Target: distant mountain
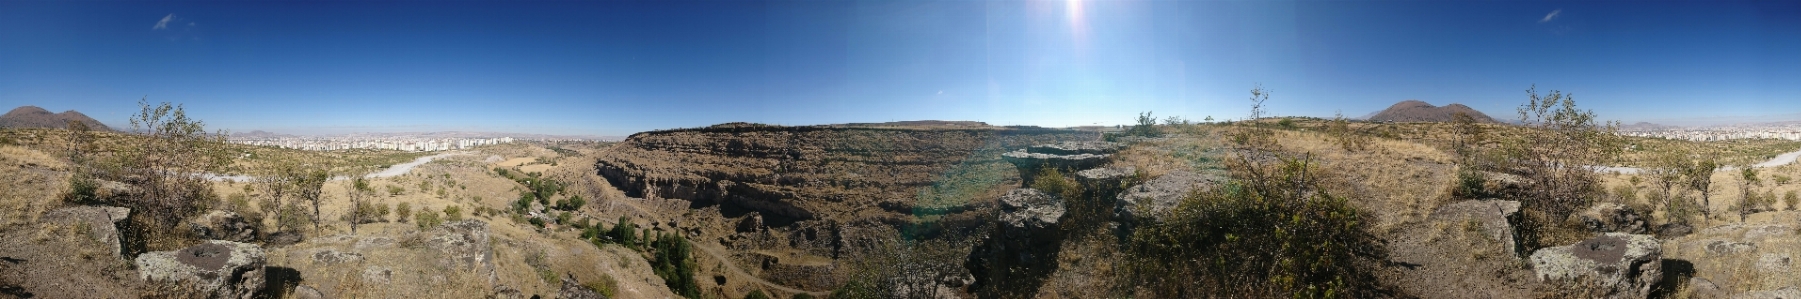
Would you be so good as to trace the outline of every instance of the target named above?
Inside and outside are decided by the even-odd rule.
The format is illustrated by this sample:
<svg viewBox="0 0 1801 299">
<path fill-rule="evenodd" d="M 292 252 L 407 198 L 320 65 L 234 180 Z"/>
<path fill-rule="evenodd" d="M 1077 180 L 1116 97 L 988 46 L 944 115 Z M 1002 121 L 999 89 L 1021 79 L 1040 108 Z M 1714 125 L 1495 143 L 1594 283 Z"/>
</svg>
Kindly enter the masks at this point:
<svg viewBox="0 0 1801 299">
<path fill-rule="evenodd" d="M 1620 131 L 1656 131 L 1682 128 L 1679 126 L 1671 126 L 1645 122 L 1639 122 L 1634 124 L 1624 125 L 1619 128 Z"/>
<path fill-rule="evenodd" d="M 267 138 L 290 137 L 295 137 L 292 135 L 280 134 L 259 130 L 255 130 L 248 132 L 237 132 L 231 133 L 231 138 Z"/>
<path fill-rule="evenodd" d="M 72 110 L 54 114 L 42 108 L 28 105 L 16 108 L 5 114 L 0 116 L 0 128 L 65 128 L 70 120 L 86 123 L 91 130 L 102 131 L 112 131 L 111 128 L 79 112 Z"/>
<path fill-rule="evenodd" d="M 1440 107 L 1418 100 L 1406 100 L 1393 105 L 1368 117 L 1369 121 L 1420 122 L 1450 122 L 1454 120 L 1454 115 L 1459 112 L 1468 114 L 1478 122 L 1489 123 L 1498 123 L 1497 121 L 1483 113 L 1461 104 L 1454 103 L 1446 106 Z"/>
</svg>

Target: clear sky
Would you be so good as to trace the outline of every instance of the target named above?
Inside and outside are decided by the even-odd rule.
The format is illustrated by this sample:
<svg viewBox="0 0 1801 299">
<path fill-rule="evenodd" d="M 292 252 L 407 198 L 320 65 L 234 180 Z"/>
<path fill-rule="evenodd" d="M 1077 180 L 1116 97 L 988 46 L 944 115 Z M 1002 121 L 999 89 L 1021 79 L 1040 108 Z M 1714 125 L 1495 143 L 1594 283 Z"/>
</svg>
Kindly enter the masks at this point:
<svg viewBox="0 0 1801 299">
<path fill-rule="evenodd" d="M 1580 104 L 1608 118 L 1630 122 L 1728 117 L 1801 115 L 1801 2 L 1722 2 L 1328 1 L 1314 2 L 1232 1 L 631 1 L 489 2 L 475 1 L 220 1 L 196 2 L 90 1 L 0 1 L 0 106 L 37 105 L 53 111 L 79 110 L 113 126 L 123 126 L 140 98 L 181 103 L 213 128 L 304 133 L 461 130 L 603 135 L 741 121 L 794 125 L 931 119 L 1053 126 L 1127 123 L 1141 110 L 1164 116 L 1234 118 L 1246 115 L 1248 90 L 1257 83 L 1274 91 L 1269 108 L 1277 115 L 1360 116 L 1406 99 L 1465 104 L 1500 118 L 1511 118 L 1527 87 L 1572 92 Z"/>
</svg>

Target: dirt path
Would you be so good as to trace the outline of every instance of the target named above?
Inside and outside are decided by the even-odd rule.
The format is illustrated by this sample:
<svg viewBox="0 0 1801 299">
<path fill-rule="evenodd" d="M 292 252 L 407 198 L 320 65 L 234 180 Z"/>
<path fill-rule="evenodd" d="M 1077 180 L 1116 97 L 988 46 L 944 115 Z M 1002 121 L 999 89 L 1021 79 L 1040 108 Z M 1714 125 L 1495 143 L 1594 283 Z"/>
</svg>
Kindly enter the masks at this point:
<svg viewBox="0 0 1801 299">
<path fill-rule="evenodd" d="M 695 248 L 697 248 L 716 259 L 722 261 L 722 264 L 732 272 L 748 277 L 754 282 L 758 283 L 770 288 L 792 293 L 806 293 L 812 295 L 821 297 L 829 295 L 831 292 L 822 291 L 816 292 L 803 290 L 785 286 L 764 280 L 739 268 L 737 264 L 729 259 L 717 249 L 703 244 L 694 242 L 690 239 L 689 243 Z"/>
</svg>

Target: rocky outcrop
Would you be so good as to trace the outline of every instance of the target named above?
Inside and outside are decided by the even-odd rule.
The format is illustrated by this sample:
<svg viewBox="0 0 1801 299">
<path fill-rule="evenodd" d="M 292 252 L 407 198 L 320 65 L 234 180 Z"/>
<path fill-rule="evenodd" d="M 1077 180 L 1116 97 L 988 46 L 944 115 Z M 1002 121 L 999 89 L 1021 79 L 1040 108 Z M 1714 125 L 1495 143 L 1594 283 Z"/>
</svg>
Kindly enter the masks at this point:
<svg viewBox="0 0 1801 299">
<path fill-rule="evenodd" d="M 975 284 L 982 288 L 1007 290 L 1032 288 L 1036 286 L 1021 287 L 1019 279 L 1040 277 L 1054 270 L 1061 237 L 1058 231 L 1059 220 L 1066 212 L 1062 198 L 1034 189 L 1020 187 L 999 198 L 1000 208 L 996 227 L 985 241 L 973 249 L 965 266 L 974 276 Z"/>
<path fill-rule="evenodd" d="M 1031 183 L 1035 181 L 1036 177 L 1046 169 L 1054 169 L 1063 173 L 1070 173 L 1080 170 L 1097 167 L 1108 161 L 1109 154 L 1086 154 L 1064 155 L 1028 152 L 1026 149 L 1006 153 L 1002 155 L 1005 160 L 1015 166 L 1019 172 L 1022 180 L 1022 187 L 1029 187 Z"/>
<path fill-rule="evenodd" d="M 794 223 L 829 216 L 846 223 L 873 218 L 882 222 L 901 223 L 882 218 L 905 219 L 913 214 L 919 189 L 933 185 L 952 169 L 982 169 L 1002 165 L 1001 153 L 1034 144 L 1098 139 L 1098 133 L 1031 127 L 937 127 L 923 128 L 848 126 L 817 126 L 791 127 L 747 124 L 729 124 L 703 128 L 656 131 L 634 134 L 599 156 L 595 170 L 611 184 L 631 197 L 677 198 L 690 201 L 694 207 L 718 205 L 760 213 L 768 227 L 785 227 Z M 964 212 L 987 202 L 970 202 L 957 207 L 933 207 Z"/>
<path fill-rule="evenodd" d="M 317 251 L 311 256 L 314 263 L 326 264 L 351 263 L 360 262 L 365 259 L 364 255 L 359 253 L 343 252 L 328 249 Z"/>
<path fill-rule="evenodd" d="M 1112 142 L 1100 141 L 1068 141 L 1064 142 L 1036 145 L 1027 148 L 1027 152 L 1057 155 L 1079 155 L 1084 154 L 1103 155 L 1107 155 L 1115 153 L 1124 147 L 1122 144 Z"/>
<path fill-rule="evenodd" d="M 1756 243 L 1718 240 L 1714 240 L 1706 244 L 1704 248 L 1706 252 L 1712 255 L 1730 255 L 1753 252 L 1757 250 Z"/>
<path fill-rule="evenodd" d="M 1494 200 L 1466 200 L 1445 205 L 1441 207 L 1432 214 L 1433 220 L 1454 223 L 1466 221 L 1473 221 L 1479 224 L 1481 232 L 1501 244 L 1508 252 L 1513 253 L 1518 251 L 1512 223 L 1520 209 L 1520 203 L 1516 201 Z"/>
<path fill-rule="evenodd" d="M 1539 249 L 1531 255 L 1531 263 L 1539 279 L 1550 282 L 1569 282 L 1587 279 L 1585 286 L 1594 288 L 1595 292 L 1607 298 L 1646 298 L 1651 290 L 1664 277 L 1661 268 L 1661 245 L 1653 236 L 1619 233 L 1607 233 L 1572 245 Z"/>
<path fill-rule="evenodd" d="M 297 231 L 289 230 L 287 231 L 281 231 L 269 234 L 266 238 L 264 243 L 271 246 L 285 246 L 299 243 L 305 239 L 304 235 Z"/>
<path fill-rule="evenodd" d="M 1125 167 L 1121 168 L 1100 168 L 1083 170 L 1076 173 L 1077 182 L 1081 185 L 1088 198 L 1108 201 L 1107 205 L 1112 205 L 1112 203 L 1125 188 L 1126 179 L 1135 177 L 1137 169 L 1132 167 Z"/>
<path fill-rule="evenodd" d="M 1648 232 L 1648 226 L 1645 220 L 1635 211 L 1627 206 L 1616 203 L 1599 203 L 1582 212 L 1572 216 L 1585 227 L 1596 232 L 1615 232 L 1635 234 L 1643 234 Z"/>
<path fill-rule="evenodd" d="M 210 240 L 203 243 L 179 250 L 150 252 L 139 255 L 135 260 L 141 279 L 151 283 L 167 283 L 188 287 L 214 298 L 251 298 L 265 287 L 265 262 L 264 251 L 258 245 L 218 240 Z"/>
<path fill-rule="evenodd" d="M 557 298 L 568 299 L 606 299 L 607 297 L 577 282 L 571 274 L 565 274 L 562 279 Z"/>
<path fill-rule="evenodd" d="M 256 227 L 235 212 L 215 210 L 194 219 L 188 223 L 190 231 L 197 237 L 202 239 L 223 240 L 237 242 L 255 242 L 257 235 Z"/>
<path fill-rule="evenodd" d="M 1128 188 L 1119 196 L 1115 209 L 1115 219 L 1128 229 L 1136 224 L 1158 221 L 1177 205 L 1182 199 L 1198 189 L 1213 186 L 1223 182 L 1225 178 L 1185 171 L 1174 171 L 1139 185 Z"/>
<path fill-rule="evenodd" d="M 120 207 L 94 206 L 79 206 L 56 209 L 46 212 L 43 218 L 48 222 L 83 226 L 87 228 L 87 233 L 100 243 L 107 247 L 112 257 L 123 258 L 119 231 L 117 225 L 128 217 L 131 209 Z"/>
<path fill-rule="evenodd" d="M 438 253 L 439 265 L 452 269 L 466 269 L 473 270 L 486 277 L 492 282 L 496 279 L 496 272 L 493 262 L 494 258 L 487 223 L 477 220 L 464 220 L 441 225 L 428 232 L 423 247 Z"/>
</svg>

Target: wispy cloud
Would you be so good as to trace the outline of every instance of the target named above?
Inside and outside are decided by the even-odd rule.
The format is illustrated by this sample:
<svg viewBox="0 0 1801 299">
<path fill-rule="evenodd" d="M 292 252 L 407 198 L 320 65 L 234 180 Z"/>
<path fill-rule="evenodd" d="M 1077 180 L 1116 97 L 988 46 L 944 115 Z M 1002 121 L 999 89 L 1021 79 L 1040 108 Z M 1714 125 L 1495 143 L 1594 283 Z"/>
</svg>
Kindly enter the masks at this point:
<svg viewBox="0 0 1801 299">
<path fill-rule="evenodd" d="M 168 24 L 176 18 L 173 13 L 167 15 L 159 21 L 153 26 L 153 30 L 158 30 L 167 29 Z"/>
<path fill-rule="evenodd" d="M 1557 9 L 1550 12 L 1543 17 L 1538 23 L 1545 23 L 1549 22 L 1553 20 L 1560 15 L 1562 9 Z"/>
</svg>

